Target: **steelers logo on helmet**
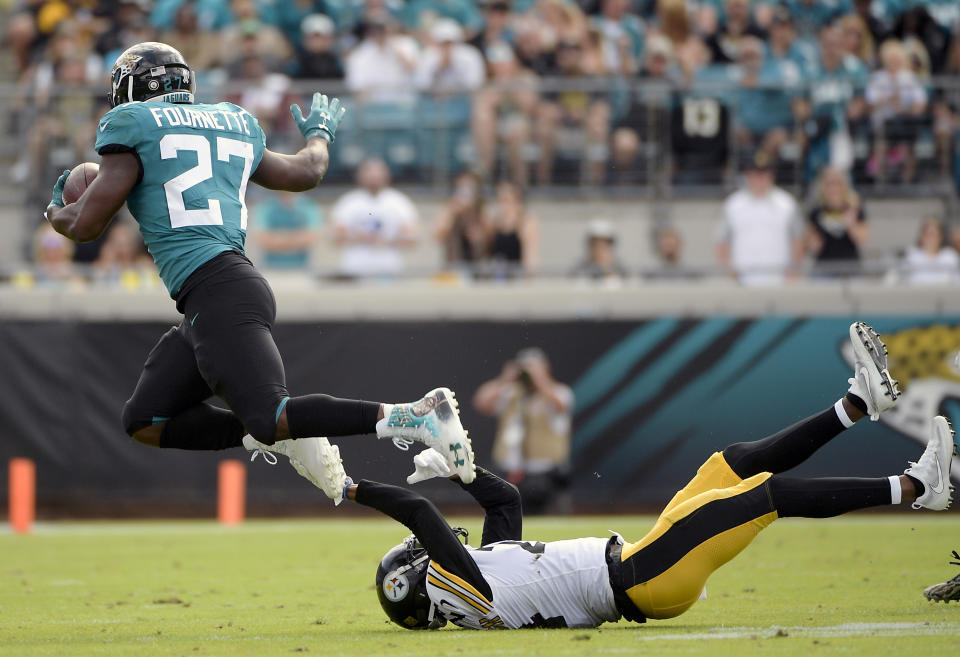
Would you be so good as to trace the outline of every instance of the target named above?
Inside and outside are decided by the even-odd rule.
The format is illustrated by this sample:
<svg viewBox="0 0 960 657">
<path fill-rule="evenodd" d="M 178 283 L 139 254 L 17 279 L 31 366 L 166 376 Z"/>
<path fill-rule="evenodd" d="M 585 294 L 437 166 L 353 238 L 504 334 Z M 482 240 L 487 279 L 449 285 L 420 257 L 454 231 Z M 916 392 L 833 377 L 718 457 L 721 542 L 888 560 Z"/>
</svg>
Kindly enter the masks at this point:
<svg viewBox="0 0 960 657">
<path fill-rule="evenodd" d="M 398 602 L 404 599 L 407 595 L 411 587 L 409 585 L 407 578 L 396 570 L 387 575 L 384 579 L 382 583 L 383 592 L 388 599 L 394 602 Z"/>
</svg>

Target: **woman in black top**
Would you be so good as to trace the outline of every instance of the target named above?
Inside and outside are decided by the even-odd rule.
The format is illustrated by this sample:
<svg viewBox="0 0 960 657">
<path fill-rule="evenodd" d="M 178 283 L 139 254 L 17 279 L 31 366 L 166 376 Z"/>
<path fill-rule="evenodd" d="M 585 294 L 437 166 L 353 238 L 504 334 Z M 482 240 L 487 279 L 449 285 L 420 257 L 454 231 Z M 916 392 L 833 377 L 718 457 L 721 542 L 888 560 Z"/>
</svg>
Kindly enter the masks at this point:
<svg viewBox="0 0 960 657">
<path fill-rule="evenodd" d="M 808 249 L 815 256 L 817 273 L 822 276 L 841 276 L 855 274 L 859 270 L 860 248 L 869 237 L 869 228 L 859 196 L 850 188 L 846 173 L 838 168 L 828 167 L 823 170 L 819 182 L 816 203 L 810 212 L 807 241 Z"/>
<path fill-rule="evenodd" d="M 496 196 L 497 202 L 494 214 L 494 227 L 490 255 L 495 264 L 501 266 L 496 269 L 509 275 L 518 272 L 531 273 L 537 266 L 539 259 L 539 222 L 526 208 L 522 189 L 516 183 L 505 181 L 498 184 Z"/>
</svg>

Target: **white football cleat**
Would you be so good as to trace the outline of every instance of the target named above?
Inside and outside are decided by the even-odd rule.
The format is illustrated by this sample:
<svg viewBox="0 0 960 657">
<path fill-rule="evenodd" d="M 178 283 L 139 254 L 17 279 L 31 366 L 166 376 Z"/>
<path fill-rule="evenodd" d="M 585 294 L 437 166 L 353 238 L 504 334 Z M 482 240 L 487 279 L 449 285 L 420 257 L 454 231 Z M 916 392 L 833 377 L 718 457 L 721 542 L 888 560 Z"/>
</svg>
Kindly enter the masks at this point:
<svg viewBox="0 0 960 657">
<path fill-rule="evenodd" d="M 293 468 L 302 476 L 319 488 L 338 505 L 342 502 L 347 476 L 342 465 L 338 446 L 330 444 L 327 438 L 322 437 L 280 440 L 271 445 L 263 444 L 248 435 L 243 438 L 243 446 L 252 453 L 251 462 L 261 453 L 268 463 L 276 464 L 277 460 L 273 453 L 283 454 L 288 457 Z"/>
<path fill-rule="evenodd" d="M 947 419 L 942 416 L 936 416 L 932 423 L 931 434 L 927 447 L 917 462 L 910 462 L 904 473 L 922 481 L 925 492 L 912 503 L 913 509 L 946 510 L 952 502 L 953 487 L 950 482 L 950 474 L 952 459 L 955 449 L 953 437 L 954 433 Z"/>
<path fill-rule="evenodd" d="M 881 413 L 894 405 L 900 395 L 897 382 L 891 377 L 887 367 L 887 349 L 877 333 L 863 322 L 855 322 L 848 328 L 854 356 L 854 376 L 847 381 L 850 385 L 849 392 L 863 400 L 867 406 L 867 413 L 873 421 L 878 420 Z"/>
<path fill-rule="evenodd" d="M 405 450 L 415 441 L 434 449 L 444 456 L 451 470 L 458 475 L 463 483 L 470 484 L 475 478 L 474 457 L 471 442 L 459 419 L 457 402 L 453 393 L 448 388 L 442 387 L 431 391 L 417 402 L 392 405 L 389 414 L 377 423 L 377 434 L 379 438 L 390 438 L 398 448 Z"/>
</svg>

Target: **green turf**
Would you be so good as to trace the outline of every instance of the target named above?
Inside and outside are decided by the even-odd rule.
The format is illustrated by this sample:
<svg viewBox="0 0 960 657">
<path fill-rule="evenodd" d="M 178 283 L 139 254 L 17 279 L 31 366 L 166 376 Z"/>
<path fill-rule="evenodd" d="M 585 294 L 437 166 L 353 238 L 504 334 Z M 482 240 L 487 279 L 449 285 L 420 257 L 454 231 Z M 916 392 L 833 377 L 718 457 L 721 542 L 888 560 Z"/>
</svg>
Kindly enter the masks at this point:
<svg viewBox="0 0 960 657">
<path fill-rule="evenodd" d="M 431 633 L 406 631 L 386 623 L 378 606 L 372 582 L 378 557 L 405 534 L 400 527 L 384 520 L 253 521 L 232 529 L 204 522 L 48 524 L 27 537 L 0 533 L 0 652 L 1 656 L 286 655 L 297 652 L 328 656 L 473 655 L 707 655 L 720 657 L 745 653 L 779 655 L 843 654 L 852 655 L 956 655 L 960 628 L 960 604 L 934 605 L 921 597 L 923 587 L 957 574 L 946 562 L 950 549 L 960 546 L 960 515 L 915 513 L 889 516 L 865 515 L 849 519 L 780 521 L 762 534 L 744 553 L 713 576 L 708 585 L 709 598 L 676 619 L 639 625 L 619 623 L 592 630 L 531 630 L 512 632 L 473 632 L 449 628 Z M 618 531 L 637 539 L 651 518 L 587 518 L 528 520 L 525 537 L 545 540 Z M 478 518 L 463 521 L 471 531 L 479 533 Z"/>
</svg>

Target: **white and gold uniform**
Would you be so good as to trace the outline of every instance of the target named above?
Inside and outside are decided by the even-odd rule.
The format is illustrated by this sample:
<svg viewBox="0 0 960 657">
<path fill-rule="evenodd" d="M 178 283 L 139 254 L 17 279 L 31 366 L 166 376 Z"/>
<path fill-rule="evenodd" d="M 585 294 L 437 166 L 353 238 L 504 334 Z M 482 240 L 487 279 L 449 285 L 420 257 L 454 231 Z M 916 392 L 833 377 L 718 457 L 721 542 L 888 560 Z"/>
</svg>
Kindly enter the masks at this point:
<svg viewBox="0 0 960 657">
<path fill-rule="evenodd" d="M 606 559 L 607 538 L 581 538 L 551 542 L 505 541 L 488 544 L 481 548 L 466 546 L 469 555 L 476 563 L 492 591 L 492 600 L 487 599 L 476 588 L 432 560 L 427 572 L 427 592 L 438 613 L 457 626 L 473 629 L 540 627 L 594 627 L 619 620 Z"/>
</svg>

